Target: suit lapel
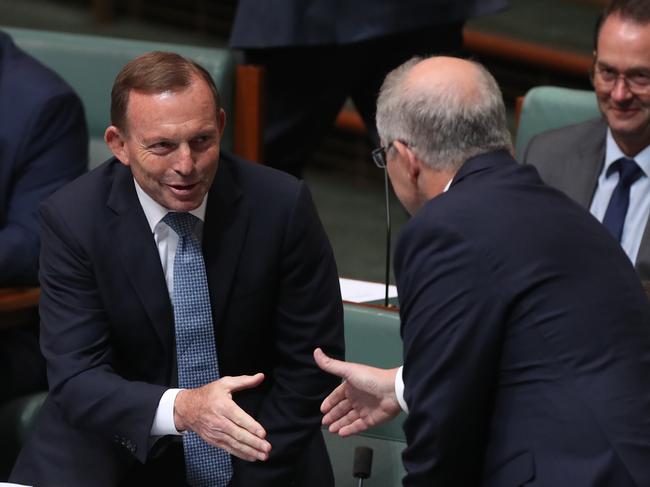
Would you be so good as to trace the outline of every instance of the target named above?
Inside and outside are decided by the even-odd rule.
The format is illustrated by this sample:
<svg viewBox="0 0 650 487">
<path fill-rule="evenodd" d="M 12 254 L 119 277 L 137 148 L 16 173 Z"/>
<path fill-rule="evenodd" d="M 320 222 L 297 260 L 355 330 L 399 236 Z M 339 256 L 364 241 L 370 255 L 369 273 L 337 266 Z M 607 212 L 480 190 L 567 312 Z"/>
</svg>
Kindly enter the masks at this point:
<svg viewBox="0 0 650 487">
<path fill-rule="evenodd" d="M 598 179 L 604 163 L 606 134 L 607 127 L 604 119 L 599 119 L 594 125 L 594 129 L 590 131 L 593 135 L 585 138 L 578 144 L 576 160 L 570 160 L 564 165 L 565 171 L 562 180 L 567 181 L 566 191 L 569 196 L 585 208 L 589 209 L 597 185 Z"/>
<path fill-rule="evenodd" d="M 108 205 L 116 215 L 108 224 L 110 233 L 116 237 L 116 248 L 125 271 L 153 326 L 162 343 L 166 355 L 173 353 L 174 333 L 173 313 L 158 251 L 143 210 L 137 197 L 131 173 L 127 167 L 116 167 L 116 175 L 109 196 Z"/>
<path fill-rule="evenodd" d="M 230 161 L 226 156 L 222 156 L 217 174 L 208 198 L 203 238 L 203 249 L 209 286 L 215 332 L 218 344 L 224 332 L 223 327 L 219 326 L 225 311 L 249 223 L 249 213 L 244 203 L 243 194 L 233 174 Z"/>
</svg>

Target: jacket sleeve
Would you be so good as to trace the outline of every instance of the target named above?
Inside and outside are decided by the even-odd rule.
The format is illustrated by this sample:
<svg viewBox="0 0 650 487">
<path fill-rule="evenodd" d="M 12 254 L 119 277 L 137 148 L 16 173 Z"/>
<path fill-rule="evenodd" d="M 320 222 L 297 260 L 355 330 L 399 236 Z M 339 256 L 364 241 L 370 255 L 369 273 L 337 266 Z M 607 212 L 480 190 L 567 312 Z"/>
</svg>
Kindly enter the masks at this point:
<svg viewBox="0 0 650 487">
<path fill-rule="evenodd" d="M 407 446 L 402 456 L 407 474 L 403 484 L 408 487 L 437 485 L 462 486 L 479 484 L 488 418 L 497 369 L 501 343 L 502 311 L 499 298 L 483 256 L 461 235 L 442 225 L 411 225 L 401 238 L 395 260 L 404 346 L 404 369 L 405 399 L 410 411 L 404 425 Z"/>
<path fill-rule="evenodd" d="M 0 226 L 0 285 L 32 285 L 37 283 L 37 268 L 39 249 L 38 206 L 53 192 L 80 175 L 86 170 L 88 157 L 88 137 L 83 109 L 79 98 L 70 92 L 51 97 L 34 114 L 17 144 L 7 199 L 7 219 Z"/>
</svg>

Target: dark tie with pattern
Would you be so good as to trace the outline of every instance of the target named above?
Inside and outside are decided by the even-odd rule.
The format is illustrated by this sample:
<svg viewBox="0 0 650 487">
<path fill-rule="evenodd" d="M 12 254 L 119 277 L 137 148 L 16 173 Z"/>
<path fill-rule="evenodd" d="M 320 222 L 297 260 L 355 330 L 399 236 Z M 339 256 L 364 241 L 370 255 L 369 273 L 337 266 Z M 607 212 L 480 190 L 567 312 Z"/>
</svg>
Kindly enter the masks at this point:
<svg viewBox="0 0 650 487">
<path fill-rule="evenodd" d="M 632 184 L 643 175 L 643 172 L 633 159 L 625 158 L 621 158 L 613 163 L 608 170 L 607 177 L 615 171 L 619 171 L 619 181 L 613 192 L 604 216 L 602 223 L 620 243 L 624 224 L 629 205 L 630 193 L 630 189 Z"/>
<path fill-rule="evenodd" d="M 218 379 L 219 375 L 217 356 L 206 271 L 200 242 L 194 232 L 198 218 L 188 213 L 168 213 L 162 220 L 178 234 L 179 240 L 174 260 L 173 291 L 173 303 L 175 323 L 175 337 L 177 354 L 179 387 L 190 389 L 199 387 Z M 193 432 L 189 432 L 183 436 L 183 441 L 188 483 L 194 487 L 219 487 L 227 485 L 232 475 L 232 466 L 230 456 L 226 451 L 209 445 Z"/>
</svg>

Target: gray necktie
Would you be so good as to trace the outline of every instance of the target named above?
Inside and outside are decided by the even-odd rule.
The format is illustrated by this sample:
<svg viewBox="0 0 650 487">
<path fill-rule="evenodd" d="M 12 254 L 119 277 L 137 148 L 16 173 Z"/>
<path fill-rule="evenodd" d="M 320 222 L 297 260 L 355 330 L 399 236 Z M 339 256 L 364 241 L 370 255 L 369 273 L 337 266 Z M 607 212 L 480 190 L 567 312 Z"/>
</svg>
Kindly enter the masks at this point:
<svg viewBox="0 0 650 487">
<path fill-rule="evenodd" d="M 162 220 L 178 234 L 179 240 L 174 260 L 173 299 L 179 387 L 190 389 L 199 387 L 216 380 L 220 377 L 219 373 L 207 278 L 200 242 L 193 231 L 199 219 L 188 213 L 168 213 Z M 188 483 L 195 487 L 218 487 L 227 485 L 232 475 L 232 466 L 230 456 L 226 451 L 210 445 L 193 432 L 189 432 L 183 436 L 184 450 Z"/>
</svg>

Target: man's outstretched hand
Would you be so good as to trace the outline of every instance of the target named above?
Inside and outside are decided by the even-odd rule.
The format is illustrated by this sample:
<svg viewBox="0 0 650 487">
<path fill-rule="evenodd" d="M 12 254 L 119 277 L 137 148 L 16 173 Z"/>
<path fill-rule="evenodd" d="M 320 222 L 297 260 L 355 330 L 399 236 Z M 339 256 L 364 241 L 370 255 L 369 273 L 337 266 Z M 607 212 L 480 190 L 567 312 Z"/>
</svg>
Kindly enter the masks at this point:
<svg viewBox="0 0 650 487">
<path fill-rule="evenodd" d="M 314 357 L 317 364 L 324 371 L 340 377 L 345 380 L 322 402 L 321 411 L 324 415 L 323 424 L 329 427 L 329 431 L 344 437 L 363 431 L 373 426 L 387 422 L 397 416 L 401 410 L 394 391 L 394 385 L 397 369 L 382 369 L 354 363 L 341 361 L 329 357 L 319 348 L 314 351 Z"/>
<path fill-rule="evenodd" d="M 250 376 L 224 377 L 199 388 L 182 390 L 177 396 L 174 406 L 174 418 L 176 427 L 179 431 L 192 430 L 209 443 L 225 450 L 236 457 L 249 461 L 266 460 L 271 449 L 270 443 L 265 440 L 266 432 L 262 426 L 237 405 L 232 398 L 232 393 L 257 386 L 264 380 L 264 375 L 260 373 Z"/>
</svg>

